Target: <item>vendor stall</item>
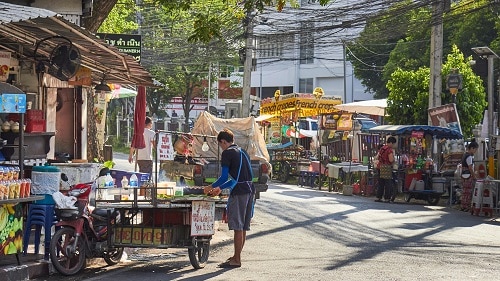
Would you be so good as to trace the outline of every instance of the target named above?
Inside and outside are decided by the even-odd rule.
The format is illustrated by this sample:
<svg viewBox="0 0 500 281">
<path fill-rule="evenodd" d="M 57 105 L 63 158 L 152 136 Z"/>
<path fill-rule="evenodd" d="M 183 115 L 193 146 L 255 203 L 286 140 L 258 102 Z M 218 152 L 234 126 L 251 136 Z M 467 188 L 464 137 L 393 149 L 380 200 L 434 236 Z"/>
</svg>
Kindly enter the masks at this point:
<svg viewBox="0 0 500 281">
<path fill-rule="evenodd" d="M 369 129 L 370 133 L 379 134 L 384 137 L 391 135 L 397 137 L 396 162 L 394 169 L 397 174 L 398 184 L 398 191 L 405 193 L 405 199 L 408 203 L 412 198 L 426 200 L 429 204 L 436 205 L 439 201 L 440 197 L 446 192 L 451 180 L 453 176 L 438 169 L 443 162 L 442 153 L 442 141 L 447 139 L 452 140 L 462 139 L 462 134 L 457 131 L 442 127 L 422 125 L 384 125 Z"/>
</svg>

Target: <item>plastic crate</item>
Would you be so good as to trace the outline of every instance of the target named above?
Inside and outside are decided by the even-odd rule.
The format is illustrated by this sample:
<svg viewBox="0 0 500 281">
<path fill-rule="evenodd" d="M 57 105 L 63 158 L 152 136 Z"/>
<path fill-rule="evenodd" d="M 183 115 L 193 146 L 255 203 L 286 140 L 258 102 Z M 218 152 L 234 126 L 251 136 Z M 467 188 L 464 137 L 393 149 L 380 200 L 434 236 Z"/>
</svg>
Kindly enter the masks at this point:
<svg viewBox="0 0 500 281">
<path fill-rule="evenodd" d="M 110 174 L 115 180 L 115 184 L 117 187 L 121 187 L 121 181 L 124 175 L 130 182 L 130 176 L 135 173 L 139 181 L 139 186 L 141 186 L 145 184 L 150 180 L 150 176 L 148 173 L 144 173 L 129 171 L 116 170 L 112 169 L 111 171 L 110 169 Z"/>
<path fill-rule="evenodd" d="M 36 133 L 45 132 L 46 130 L 46 121 L 44 120 L 27 120 L 26 129 L 25 131 L 29 133 L 35 132 Z"/>
<path fill-rule="evenodd" d="M 26 110 L 26 121 L 37 120 L 43 120 L 44 118 L 43 111 L 41 110 Z"/>
</svg>

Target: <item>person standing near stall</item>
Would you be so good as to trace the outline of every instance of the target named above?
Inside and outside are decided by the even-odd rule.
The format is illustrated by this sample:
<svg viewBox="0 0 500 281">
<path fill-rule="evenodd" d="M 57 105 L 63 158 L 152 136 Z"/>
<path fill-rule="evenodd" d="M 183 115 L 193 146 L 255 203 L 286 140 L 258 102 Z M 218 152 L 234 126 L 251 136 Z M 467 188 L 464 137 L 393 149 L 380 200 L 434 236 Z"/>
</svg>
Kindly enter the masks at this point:
<svg viewBox="0 0 500 281">
<path fill-rule="evenodd" d="M 139 168 L 139 172 L 143 173 L 147 173 L 150 175 L 150 179 L 152 179 L 153 163 L 152 153 L 152 149 L 156 146 L 155 139 L 155 133 L 152 129 L 153 123 L 151 117 L 146 117 L 145 122 L 144 134 L 145 148 L 140 149 L 136 149 L 133 147 L 130 148 L 129 157 L 128 159 L 129 163 L 133 163 L 134 153 L 136 157 L 136 162 Z"/>
<path fill-rule="evenodd" d="M 379 183 L 377 191 L 377 198 L 376 202 L 382 202 L 383 197 L 385 202 L 393 202 L 395 198 L 394 199 L 392 195 L 394 182 L 393 181 L 392 166 L 395 160 L 393 148 L 396 143 L 396 138 L 392 136 L 387 139 L 387 143 L 380 149 L 378 154 L 379 168 Z"/>
<path fill-rule="evenodd" d="M 253 215 L 253 204 L 255 196 L 255 188 L 252 182 L 253 175 L 249 155 L 241 148 L 234 143 L 234 135 L 229 129 L 225 129 L 218 134 L 217 139 L 219 145 L 223 150 L 221 157 L 221 165 L 222 169 L 220 177 L 212 184 L 204 187 L 204 193 L 212 196 L 216 196 L 220 194 L 222 189 L 229 188 L 230 192 L 227 205 L 227 214 L 228 228 L 234 231 L 234 255 L 218 266 L 222 268 L 234 268 L 241 267 L 241 254 L 246 238 L 246 233 L 250 228 L 250 222 Z"/>
<path fill-rule="evenodd" d="M 474 155 L 478 148 L 478 143 L 473 138 L 470 143 L 467 145 L 467 149 L 462 158 L 461 164 L 462 166 L 462 172 L 461 176 L 462 180 L 461 210 L 468 212 L 471 207 L 472 193 L 477 177 L 475 172 L 474 161 Z"/>
</svg>

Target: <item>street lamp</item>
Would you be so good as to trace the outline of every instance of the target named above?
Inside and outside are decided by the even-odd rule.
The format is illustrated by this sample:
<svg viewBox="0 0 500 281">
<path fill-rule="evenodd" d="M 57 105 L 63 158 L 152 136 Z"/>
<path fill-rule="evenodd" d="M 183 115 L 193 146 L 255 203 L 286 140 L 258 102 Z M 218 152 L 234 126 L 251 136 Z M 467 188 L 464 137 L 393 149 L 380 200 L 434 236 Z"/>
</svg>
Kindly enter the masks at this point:
<svg viewBox="0 0 500 281">
<path fill-rule="evenodd" d="M 489 118 L 488 127 L 488 135 L 489 139 L 488 152 L 488 175 L 494 177 L 494 153 L 492 143 L 492 137 L 494 133 L 494 110 L 493 105 L 494 101 L 493 97 L 494 79 L 493 75 L 494 59 L 500 57 L 488 47 L 475 47 L 471 50 L 482 58 L 487 58 L 488 60 L 488 108 L 488 120 Z"/>
</svg>

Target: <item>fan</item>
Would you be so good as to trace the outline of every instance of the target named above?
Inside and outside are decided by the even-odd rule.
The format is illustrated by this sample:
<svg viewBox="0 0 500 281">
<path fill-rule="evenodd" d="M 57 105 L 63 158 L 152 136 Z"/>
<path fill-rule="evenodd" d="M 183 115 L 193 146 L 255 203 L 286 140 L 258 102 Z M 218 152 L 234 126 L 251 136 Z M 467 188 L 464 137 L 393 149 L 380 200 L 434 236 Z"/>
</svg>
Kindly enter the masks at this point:
<svg viewBox="0 0 500 281">
<path fill-rule="evenodd" d="M 78 49 L 74 47 L 70 41 L 58 44 L 53 50 L 50 56 L 49 61 L 48 73 L 63 81 L 68 81 L 71 77 L 75 76 L 80 66 L 80 54 Z"/>
</svg>

